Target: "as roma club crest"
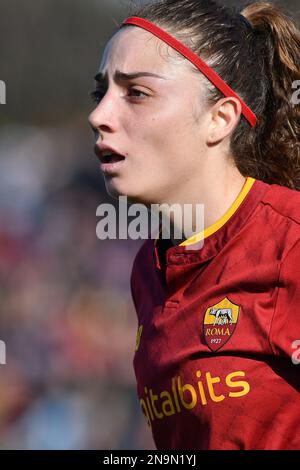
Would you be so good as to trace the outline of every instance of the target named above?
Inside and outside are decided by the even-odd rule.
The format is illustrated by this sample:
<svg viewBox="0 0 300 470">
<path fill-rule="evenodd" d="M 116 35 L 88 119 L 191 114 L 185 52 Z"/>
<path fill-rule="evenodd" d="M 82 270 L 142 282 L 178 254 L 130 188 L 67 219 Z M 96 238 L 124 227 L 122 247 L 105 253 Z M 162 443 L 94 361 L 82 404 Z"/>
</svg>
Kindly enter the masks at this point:
<svg viewBox="0 0 300 470">
<path fill-rule="evenodd" d="M 236 327 L 239 316 L 240 306 L 233 303 L 226 297 L 218 303 L 207 308 L 204 318 L 203 325 L 203 331 L 205 340 L 208 346 L 212 351 L 216 351 L 223 347 L 231 337 Z"/>
</svg>

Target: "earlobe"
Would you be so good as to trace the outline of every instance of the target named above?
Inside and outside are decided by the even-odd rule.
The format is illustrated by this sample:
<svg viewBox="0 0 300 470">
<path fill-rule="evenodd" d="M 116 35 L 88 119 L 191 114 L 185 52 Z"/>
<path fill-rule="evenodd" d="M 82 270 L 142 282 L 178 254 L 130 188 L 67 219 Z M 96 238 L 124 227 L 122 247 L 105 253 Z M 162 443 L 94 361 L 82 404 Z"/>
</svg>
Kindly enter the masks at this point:
<svg viewBox="0 0 300 470">
<path fill-rule="evenodd" d="M 208 144 L 212 144 L 216 143 L 216 135 L 214 130 L 213 130 L 211 131 L 210 131 L 207 138 L 207 142 Z"/>
</svg>

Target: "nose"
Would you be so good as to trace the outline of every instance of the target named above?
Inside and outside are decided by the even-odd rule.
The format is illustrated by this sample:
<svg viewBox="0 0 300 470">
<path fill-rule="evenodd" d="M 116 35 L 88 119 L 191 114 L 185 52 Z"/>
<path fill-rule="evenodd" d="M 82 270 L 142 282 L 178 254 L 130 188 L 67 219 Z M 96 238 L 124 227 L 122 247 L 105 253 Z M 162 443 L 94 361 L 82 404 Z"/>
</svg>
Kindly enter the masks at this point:
<svg viewBox="0 0 300 470">
<path fill-rule="evenodd" d="M 114 102 L 112 97 L 105 95 L 100 102 L 96 107 L 90 114 L 88 118 L 88 121 L 93 131 L 96 139 L 100 133 L 106 132 L 111 133 L 116 130 L 116 112 L 114 111 L 115 107 Z"/>
</svg>

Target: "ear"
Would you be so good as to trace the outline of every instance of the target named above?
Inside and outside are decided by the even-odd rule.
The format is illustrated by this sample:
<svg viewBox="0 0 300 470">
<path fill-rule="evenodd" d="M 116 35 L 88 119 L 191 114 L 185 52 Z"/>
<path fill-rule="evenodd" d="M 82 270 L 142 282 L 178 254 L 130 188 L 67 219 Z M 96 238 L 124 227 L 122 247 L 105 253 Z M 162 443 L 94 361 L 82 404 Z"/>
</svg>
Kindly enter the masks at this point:
<svg viewBox="0 0 300 470">
<path fill-rule="evenodd" d="M 208 128 L 207 137 L 207 144 L 213 144 L 217 143 L 222 140 L 228 136 L 233 132 L 237 125 L 239 121 L 241 114 L 242 109 L 240 101 L 234 97 L 226 97 L 221 99 L 211 107 L 209 114 L 210 114 L 210 120 Z"/>
</svg>

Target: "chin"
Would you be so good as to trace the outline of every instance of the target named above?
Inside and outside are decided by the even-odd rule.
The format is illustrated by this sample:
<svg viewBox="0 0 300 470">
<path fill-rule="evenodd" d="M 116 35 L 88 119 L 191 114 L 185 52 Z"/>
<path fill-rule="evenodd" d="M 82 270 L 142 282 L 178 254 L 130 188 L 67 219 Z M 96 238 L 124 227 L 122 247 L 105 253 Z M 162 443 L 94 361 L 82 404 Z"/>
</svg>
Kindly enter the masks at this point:
<svg viewBox="0 0 300 470">
<path fill-rule="evenodd" d="M 126 194 L 122 194 L 120 191 L 116 190 L 116 188 L 109 186 L 111 185 L 106 185 L 106 189 L 108 194 L 113 198 L 118 198 L 119 196 L 123 196 Z"/>
<path fill-rule="evenodd" d="M 112 179 L 105 181 L 106 188 L 107 192 L 110 196 L 114 198 L 118 198 L 121 196 L 126 196 L 128 199 L 129 202 L 131 199 L 132 187 L 130 191 L 129 186 L 130 185 L 122 185 L 121 182 L 117 182 Z"/>
<path fill-rule="evenodd" d="M 125 185 L 117 184 L 111 180 L 106 182 L 106 189 L 108 194 L 112 197 L 117 199 L 121 196 L 126 196 L 129 203 L 136 203 L 143 204 L 147 206 L 150 204 L 144 192 L 140 192 L 136 190 L 134 192 L 134 187 L 127 184 Z"/>
</svg>

